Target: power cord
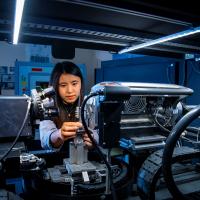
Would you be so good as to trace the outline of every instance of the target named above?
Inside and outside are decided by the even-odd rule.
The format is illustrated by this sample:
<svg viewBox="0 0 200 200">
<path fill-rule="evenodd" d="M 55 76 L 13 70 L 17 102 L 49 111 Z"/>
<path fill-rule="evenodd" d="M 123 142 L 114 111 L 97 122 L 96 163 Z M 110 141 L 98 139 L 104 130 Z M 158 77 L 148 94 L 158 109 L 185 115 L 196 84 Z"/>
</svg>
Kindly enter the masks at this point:
<svg viewBox="0 0 200 200">
<path fill-rule="evenodd" d="M 117 199 L 115 190 L 114 186 L 112 173 L 110 165 L 106 159 L 104 155 L 97 144 L 97 143 L 92 136 L 87 126 L 86 122 L 84 118 L 84 109 L 87 102 L 90 98 L 96 96 L 104 94 L 101 92 L 94 92 L 96 93 L 92 93 L 85 98 L 82 104 L 81 111 L 81 118 L 83 126 L 85 130 L 88 135 L 88 136 L 92 142 L 92 143 L 94 146 L 97 152 L 105 164 L 108 170 L 108 173 L 110 180 L 111 191 L 113 200 L 116 200 Z"/>
</svg>

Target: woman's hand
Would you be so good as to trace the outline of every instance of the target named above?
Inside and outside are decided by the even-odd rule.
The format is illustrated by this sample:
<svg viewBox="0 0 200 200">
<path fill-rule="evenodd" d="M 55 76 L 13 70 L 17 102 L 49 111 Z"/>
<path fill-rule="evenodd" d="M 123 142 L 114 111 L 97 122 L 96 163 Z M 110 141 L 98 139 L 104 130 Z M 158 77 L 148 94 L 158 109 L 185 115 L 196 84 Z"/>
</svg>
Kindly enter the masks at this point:
<svg viewBox="0 0 200 200">
<path fill-rule="evenodd" d="M 79 122 L 64 122 L 61 128 L 61 135 L 64 141 L 69 139 L 74 138 L 76 137 L 76 133 L 79 127 L 80 129 L 82 126 L 83 125 Z"/>
<path fill-rule="evenodd" d="M 64 142 L 65 141 L 69 139 L 75 138 L 77 133 L 77 130 L 82 127 L 82 124 L 79 122 L 64 122 L 61 128 L 61 136 Z M 93 146 L 92 142 L 88 136 L 88 134 L 84 133 L 83 136 L 83 141 L 86 146 L 90 149 L 94 147 Z"/>
<path fill-rule="evenodd" d="M 83 139 L 84 143 L 89 149 L 93 148 L 93 143 L 92 142 L 88 136 L 89 135 L 85 133 L 84 135 L 83 133 Z"/>
</svg>

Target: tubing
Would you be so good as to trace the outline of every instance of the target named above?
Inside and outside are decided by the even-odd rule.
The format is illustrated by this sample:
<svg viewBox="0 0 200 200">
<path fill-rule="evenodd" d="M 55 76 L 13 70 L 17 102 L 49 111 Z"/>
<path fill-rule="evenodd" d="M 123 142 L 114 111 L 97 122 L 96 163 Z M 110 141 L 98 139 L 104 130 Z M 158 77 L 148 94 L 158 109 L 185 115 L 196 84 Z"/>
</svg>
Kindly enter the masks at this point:
<svg viewBox="0 0 200 200">
<path fill-rule="evenodd" d="M 178 199 L 185 200 L 187 199 L 183 193 L 179 190 L 173 178 L 172 171 L 172 158 L 173 152 L 177 142 L 180 137 L 182 133 L 192 121 L 196 119 L 200 114 L 200 105 L 190 111 L 180 119 L 176 125 L 175 125 L 167 139 L 166 144 L 164 148 L 162 163 L 163 166 L 162 166 L 164 178 L 168 189 L 174 198 L 174 199 Z"/>
</svg>

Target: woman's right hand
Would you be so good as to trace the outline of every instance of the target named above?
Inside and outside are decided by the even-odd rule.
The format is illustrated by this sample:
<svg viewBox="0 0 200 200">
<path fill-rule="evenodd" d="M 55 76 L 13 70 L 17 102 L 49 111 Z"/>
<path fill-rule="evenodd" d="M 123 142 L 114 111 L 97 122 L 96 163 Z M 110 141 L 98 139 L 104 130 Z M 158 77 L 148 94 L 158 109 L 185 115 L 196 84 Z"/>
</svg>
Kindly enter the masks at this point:
<svg viewBox="0 0 200 200">
<path fill-rule="evenodd" d="M 83 125 L 79 122 L 64 122 L 61 128 L 61 134 L 62 138 L 64 141 L 69 139 L 74 138 L 76 137 L 76 133 L 79 127 L 80 129 L 82 126 Z"/>
</svg>

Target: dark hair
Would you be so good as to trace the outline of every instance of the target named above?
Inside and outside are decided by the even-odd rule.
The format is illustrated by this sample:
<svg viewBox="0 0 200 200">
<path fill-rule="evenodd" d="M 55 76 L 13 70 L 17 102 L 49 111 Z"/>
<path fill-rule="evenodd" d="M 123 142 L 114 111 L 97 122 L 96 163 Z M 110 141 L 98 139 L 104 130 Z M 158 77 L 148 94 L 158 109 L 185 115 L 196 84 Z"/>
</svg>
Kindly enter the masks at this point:
<svg viewBox="0 0 200 200">
<path fill-rule="evenodd" d="M 50 80 L 49 84 L 55 89 L 56 95 L 56 103 L 58 107 L 60 115 L 59 117 L 62 124 L 65 120 L 69 121 L 73 120 L 75 113 L 76 106 L 77 106 L 79 102 L 81 103 L 83 99 L 83 92 L 84 88 L 83 77 L 79 67 L 75 64 L 71 62 L 67 61 L 63 61 L 65 62 L 60 62 L 56 64 L 51 74 Z M 59 89 L 58 91 L 59 85 L 59 80 L 61 75 L 63 74 L 65 73 L 77 76 L 81 79 L 81 89 L 79 99 L 75 102 L 73 104 L 69 105 L 64 104 L 59 94 Z M 73 110 L 72 117 L 66 117 L 66 113 L 68 112 L 69 114 L 69 108 L 70 110 L 70 115 Z"/>
</svg>

